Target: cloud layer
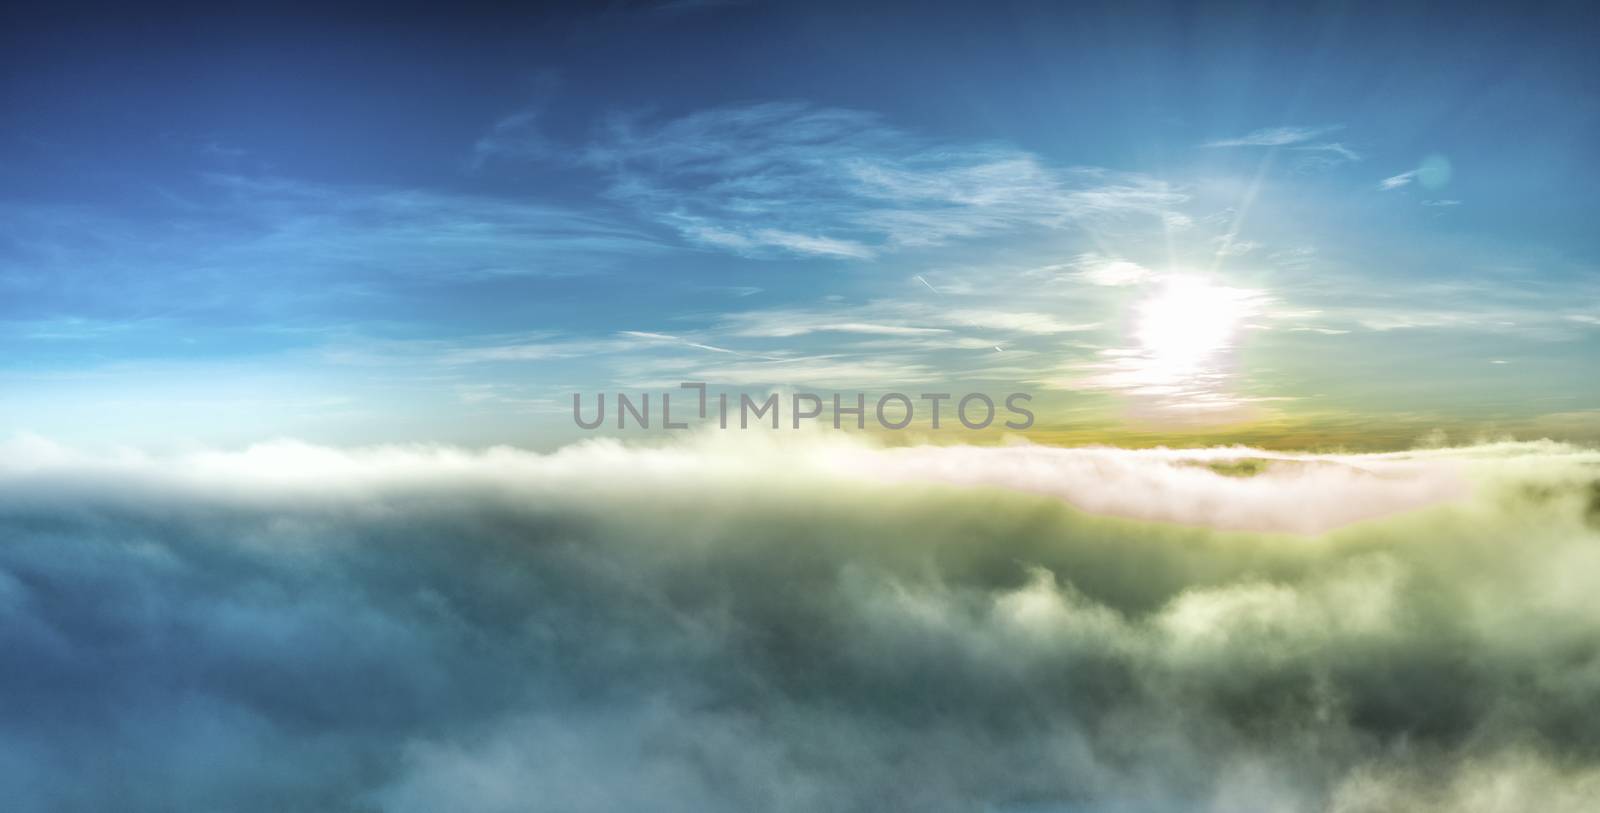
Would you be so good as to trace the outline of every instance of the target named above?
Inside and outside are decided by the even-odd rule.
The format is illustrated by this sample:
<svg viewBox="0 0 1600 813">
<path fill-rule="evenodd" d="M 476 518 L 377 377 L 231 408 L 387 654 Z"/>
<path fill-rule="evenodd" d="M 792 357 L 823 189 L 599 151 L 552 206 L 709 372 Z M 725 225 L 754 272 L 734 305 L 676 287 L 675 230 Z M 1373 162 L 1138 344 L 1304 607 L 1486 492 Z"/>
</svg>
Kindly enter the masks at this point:
<svg viewBox="0 0 1600 813">
<path fill-rule="evenodd" d="M 84 455 L 34 440 L 11 443 L 0 456 L 1 778 L 13 810 L 999 810 L 1580 811 L 1600 788 L 1600 649 L 1600 453 L 1544 442 L 1332 459 L 1235 450 L 882 449 L 805 437 L 764 447 L 696 440 L 650 449 L 595 442 L 544 455 L 408 447 L 344 451 L 284 443 L 233 453 Z M 1286 503 L 1323 518 L 1314 528 L 1283 524 Z"/>
<path fill-rule="evenodd" d="M 675 228 L 691 243 L 750 256 L 807 256 L 866 260 L 885 250 L 941 244 L 949 240 L 1001 233 L 1028 226 L 1051 227 L 1136 216 L 1156 220 L 1189 198 L 1172 185 L 1144 175 L 1089 168 L 1055 168 L 1035 154 L 996 143 L 939 144 L 890 126 L 871 113 L 781 102 L 709 110 L 662 122 L 618 116 L 584 161 L 611 176 L 610 195 Z"/>
</svg>

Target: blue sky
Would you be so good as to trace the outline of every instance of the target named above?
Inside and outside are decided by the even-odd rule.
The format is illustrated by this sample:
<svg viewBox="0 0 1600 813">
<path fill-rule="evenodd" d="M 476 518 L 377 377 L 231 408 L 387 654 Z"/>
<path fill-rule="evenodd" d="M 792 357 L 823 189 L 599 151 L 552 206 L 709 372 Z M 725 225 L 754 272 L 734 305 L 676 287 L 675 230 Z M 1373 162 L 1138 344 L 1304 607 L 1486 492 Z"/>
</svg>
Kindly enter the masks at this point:
<svg viewBox="0 0 1600 813">
<path fill-rule="evenodd" d="M 1311 14 L 1244 5 L 1222 13 L 1182 7 L 677 3 L 560 8 L 522 16 L 412 11 L 310 15 L 222 12 L 184 19 L 130 10 L 78 17 L 7 11 L 0 55 L 0 429 L 74 439 L 143 443 L 236 442 L 287 435 L 328 442 L 399 440 L 552 444 L 573 435 L 567 398 L 574 392 L 655 391 L 694 379 L 730 389 L 1033 391 L 1044 429 L 1304 432 L 1307 427 L 1458 427 L 1562 435 L 1592 427 L 1600 395 L 1600 238 L 1595 237 L 1600 112 L 1593 26 L 1576 6 L 1510 11 L 1330 5 Z"/>
</svg>

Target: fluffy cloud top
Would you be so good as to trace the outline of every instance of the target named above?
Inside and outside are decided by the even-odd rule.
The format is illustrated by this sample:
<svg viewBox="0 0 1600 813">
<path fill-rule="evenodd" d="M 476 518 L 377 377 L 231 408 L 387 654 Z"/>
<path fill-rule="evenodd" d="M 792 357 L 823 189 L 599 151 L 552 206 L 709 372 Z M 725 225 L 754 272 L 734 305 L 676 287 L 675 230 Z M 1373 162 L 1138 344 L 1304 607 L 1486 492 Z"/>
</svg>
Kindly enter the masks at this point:
<svg viewBox="0 0 1600 813">
<path fill-rule="evenodd" d="M 648 449 L 594 442 L 546 455 L 425 448 L 337 450 L 282 443 L 234 453 L 84 455 L 35 441 L 0 449 L 0 703 L 0 778 L 11 810 L 998 810 L 1581 811 L 1600 790 L 1600 479 L 1600 453 L 1556 444 L 1509 444 L 1380 456 L 1276 456 L 1252 450 L 881 449 L 805 438 L 757 448 L 693 441 Z"/>
</svg>

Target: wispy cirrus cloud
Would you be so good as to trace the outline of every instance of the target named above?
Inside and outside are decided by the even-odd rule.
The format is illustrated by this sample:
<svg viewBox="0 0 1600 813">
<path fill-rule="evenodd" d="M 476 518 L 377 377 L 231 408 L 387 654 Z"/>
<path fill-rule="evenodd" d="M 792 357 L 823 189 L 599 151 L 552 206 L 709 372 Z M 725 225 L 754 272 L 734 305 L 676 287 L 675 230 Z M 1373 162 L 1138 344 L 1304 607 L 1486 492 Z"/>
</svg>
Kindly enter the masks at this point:
<svg viewBox="0 0 1600 813">
<path fill-rule="evenodd" d="M 1201 146 L 1211 148 L 1240 147 L 1276 147 L 1300 144 L 1341 129 L 1343 125 L 1307 126 L 1288 125 L 1258 129 L 1239 137 L 1219 139 L 1203 143 Z M 1342 145 L 1331 145 L 1342 149 Z"/>
<path fill-rule="evenodd" d="M 1052 314 L 1033 311 L 1002 309 L 960 309 L 949 312 L 949 318 L 976 328 L 1043 336 L 1091 331 L 1100 327 L 1100 323 L 1092 321 L 1068 321 Z"/>
<path fill-rule="evenodd" d="M 1295 166 L 1298 171 L 1319 171 L 1362 160 L 1363 156 L 1343 142 L 1320 140 L 1324 136 L 1342 129 L 1344 125 L 1310 126 L 1283 126 L 1259 129 L 1238 137 L 1213 140 L 1200 145 L 1207 148 L 1285 148 L 1299 153 L 1300 157 Z"/>
<path fill-rule="evenodd" d="M 703 351 L 737 357 L 777 361 L 794 357 L 781 352 L 767 353 L 713 344 L 704 332 L 678 334 L 641 330 L 622 330 L 609 334 L 586 337 L 576 337 L 554 332 L 476 335 L 451 339 L 346 341 L 326 348 L 322 353 L 328 362 L 344 365 L 373 366 L 418 365 L 448 368 L 473 365 L 557 361 L 579 359 L 597 360 L 632 354 L 682 350 Z M 840 330 L 850 330 L 852 326 L 840 325 Z M 872 326 L 862 326 L 862 331 L 870 331 Z"/>
<path fill-rule="evenodd" d="M 726 314 L 721 318 L 718 330 L 745 337 L 783 338 L 822 333 L 832 333 L 889 336 L 930 336 L 978 330 L 1036 335 L 1050 335 L 1088 331 L 1099 326 L 1095 323 L 1073 322 L 1048 313 L 993 306 L 949 308 L 914 302 L 881 301 L 857 306 L 812 309 L 800 308 L 757 310 Z"/>
<path fill-rule="evenodd" d="M 889 314 L 879 310 L 868 312 L 858 309 L 820 310 L 792 309 L 779 309 L 728 314 L 723 317 L 723 326 L 736 335 L 751 337 L 784 338 L 820 333 L 839 333 L 894 336 L 914 336 L 947 333 L 947 329 L 910 323 L 898 314 Z"/>
<path fill-rule="evenodd" d="M 1104 287 L 1121 287 L 1138 285 L 1155 278 L 1155 272 L 1141 264 L 1122 258 L 1103 255 L 1095 252 L 1086 252 L 1067 262 L 1048 265 L 1024 272 L 1022 276 L 1058 280 L 1080 281 L 1090 285 Z"/>
<path fill-rule="evenodd" d="M 1320 151 L 1330 153 L 1342 160 L 1352 162 L 1362 160 L 1362 155 L 1341 142 L 1326 142 L 1297 146 L 1296 149 L 1311 151 Z"/>
<path fill-rule="evenodd" d="M 712 380 L 732 386 L 812 386 L 822 388 L 854 388 L 863 390 L 905 384 L 935 382 L 945 379 L 943 371 L 916 358 L 878 354 L 867 356 L 844 357 L 824 356 L 764 361 L 752 361 L 695 367 L 688 372 L 689 377 L 702 380 Z"/>
<path fill-rule="evenodd" d="M 561 84 L 559 74 L 545 70 L 532 77 L 531 99 L 522 108 L 502 117 L 473 143 L 467 161 L 467 169 L 472 172 L 481 171 L 493 161 L 505 161 L 546 160 L 558 155 L 558 145 L 545 133 L 542 125 L 551 100 L 556 94 Z"/>
<path fill-rule="evenodd" d="M 504 330 L 531 323 L 527 318 L 493 319 L 485 314 L 505 304 L 509 292 L 529 292 L 542 285 L 599 285 L 581 279 L 606 275 L 629 259 L 676 250 L 635 229 L 568 206 L 459 193 L 320 183 L 264 175 L 214 175 L 139 212 L 108 211 L 98 207 L 0 204 L 0 347 L 11 360 L 28 358 L 35 367 L 63 368 L 153 363 L 195 355 L 241 360 L 235 375 L 250 379 L 249 365 L 284 364 L 278 353 L 332 361 L 382 357 L 371 337 L 444 337 L 484 331 L 487 320 Z M 565 350 L 527 341 L 522 346 L 430 349 L 467 359 L 550 360 L 571 357 Z"/>
<path fill-rule="evenodd" d="M 1384 191 L 1394 190 L 1409 185 L 1414 181 L 1418 175 L 1418 170 L 1410 170 L 1384 179 L 1379 183 L 1378 188 Z"/>
<path fill-rule="evenodd" d="M 719 227 L 696 221 L 690 221 L 680 226 L 680 231 L 694 242 L 729 249 L 737 253 L 759 252 L 764 249 L 778 249 L 801 255 L 812 255 L 842 258 L 867 259 L 874 256 L 875 251 L 861 242 L 783 230 L 765 228 L 744 232 Z"/>
<path fill-rule="evenodd" d="M 627 330 L 618 334 L 624 338 L 642 340 L 653 345 L 681 346 L 736 357 L 769 361 L 782 361 L 787 359 L 782 355 L 770 355 L 739 350 L 705 343 L 694 339 L 676 335 L 656 332 Z"/>
<path fill-rule="evenodd" d="M 529 109 L 508 115 L 495 123 L 488 132 L 474 142 L 468 161 L 468 169 L 477 172 L 493 160 L 504 158 L 525 159 L 546 157 L 552 154 L 553 146 L 540 129 L 541 110 Z"/>
<path fill-rule="evenodd" d="M 1343 143 L 1337 142 L 1328 142 L 1293 146 L 1288 148 L 1300 154 L 1300 158 L 1296 163 L 1296 168 L 1303 172 L 1324 170 L 1350 163 L 1361 161 L 1363 156 Z"/>
<path fill-rule="evenodd" d="M 1141 216 L 1160 218 L 1188 198 L 1174 186 L 1147 176 L 1095 169 L 1054 167 L 1030 152 L 995 143 L 945 144 L 893 127 L 872 113 L 796 103 L 771 103 L 709 110 L 665 121 L 619 116 L 584 153 L 583 162 L 609 175 L 609 195 L 672 227 L 690 242 L 743 255 L 800 256 L 864 259 L 883 252 L 1030 227 L 1052 228 L 1099 219 Z"/>
<path fill-rule="evenodd" d="M 308 258 L 318 265 L 365 262 L 388 273 L 453 278 L 517 275 L 564 276 L 591 270 L 596 260 L 659 250 L 661 246 L 634 228 L 568 206 L 491 197 L 396 189 L 347 188 L 271 177 L 217 176 L 212 181 L 228 193 L 228 213 L 259 228 L 258 236 L 240 245 L 240 251 Z"/>
<path fill-rule="evenodd" d="M 0 255 L 0 276 L 56 303 L 66 314 L 83 318 L 119 313 L 166 313 L 177 298 L 186 312 L 269 311 L 292 303 L 304 313 L 307 303 L 356 298 L 370 301 L 370 294 L 418 283 L 447 284 L 506 277 L 565 277 L 595 272 L 628 257 L 657 252 L 666 247 L 636 229 L 565 206 L 492 197 L 407 189 L 323 184 L 276 176 L 216 174 L 205 176 L 192 197 L 164 202 L 137 216 L 78 207 L 0 205 L 0 238 L 10 249 Z"/>
</svg>

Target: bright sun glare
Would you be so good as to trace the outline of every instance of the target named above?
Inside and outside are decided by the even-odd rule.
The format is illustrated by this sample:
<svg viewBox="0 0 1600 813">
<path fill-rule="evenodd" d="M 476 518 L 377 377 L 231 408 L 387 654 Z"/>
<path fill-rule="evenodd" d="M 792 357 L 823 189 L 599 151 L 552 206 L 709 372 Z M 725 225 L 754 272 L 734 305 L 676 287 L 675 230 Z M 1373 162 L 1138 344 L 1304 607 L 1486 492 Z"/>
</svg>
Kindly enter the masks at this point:
<svg viewBox="0 0 1600 813">
<path fill-rule="evenodd" d="M 1136 310 L 1135 335 L 1143 350 L 1156 360 L 1173 365 L 1198 363 L 1231 345 L 1236 330 L 1247 309 L 1247 301 L 1237 290 L 1212 284 L 1196 277 L 1174 276 L 1150 298 L 1139 304 Z"/>
</svg>

